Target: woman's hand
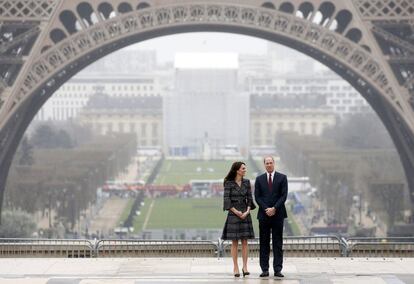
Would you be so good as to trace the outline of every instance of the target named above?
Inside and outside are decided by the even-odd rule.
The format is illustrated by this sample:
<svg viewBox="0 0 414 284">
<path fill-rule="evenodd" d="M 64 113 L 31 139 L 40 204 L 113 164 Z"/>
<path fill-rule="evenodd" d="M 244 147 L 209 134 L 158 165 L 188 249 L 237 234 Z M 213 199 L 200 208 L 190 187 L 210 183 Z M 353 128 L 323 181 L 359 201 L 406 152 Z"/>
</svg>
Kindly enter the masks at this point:
<svg viewBox="0 0 414 284">
<path fill-rule="evenodd" d="M 238 210 L 233 207 L 233 208 L 230 209 L 233 213 L 241 219 L 243 220 L 244 219 L 250 214 L 250 208 L 248 208 L 248 210 L 244 212 L 244 213 Z"/>
<path fill-rule="evenodd" d="M 250 210 L 248 210 L 243 213 L 242 214 L 240 218 L 243 219 L 244 219 L 250 214 Z"/>
<path fill-rule="evenodd" d="M 233 208 L 230 209 L 233 213 L 234 214 L 240 218 L 241 218 L 243 213 L 242 212 L 238 210 L 233 207 Z"/>
</svg>

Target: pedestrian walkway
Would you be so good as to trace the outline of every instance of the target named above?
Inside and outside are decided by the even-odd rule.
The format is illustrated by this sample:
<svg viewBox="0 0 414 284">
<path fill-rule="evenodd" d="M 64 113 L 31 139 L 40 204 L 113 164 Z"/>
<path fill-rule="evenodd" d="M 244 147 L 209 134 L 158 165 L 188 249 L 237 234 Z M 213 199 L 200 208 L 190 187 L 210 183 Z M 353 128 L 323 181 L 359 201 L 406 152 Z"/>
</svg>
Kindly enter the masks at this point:
<svg viewBox="0 0 414 284">
<path fill-rule="evenodd" d="M 125 181 L 136 181 L 137 179 L 138 168 L 138 164 L 137 163 L 138 159 L 137 157 L 133 157 L 130 163 L 125 171 L 120 173 L 119 174 L 116 178 L 116 180 Z"/>
<path fill-rule="evenodd" d="M 111 235 L 116 227 L 122 225 L 118 223 L 121 216 L 128 204 L 129 198 L 122 198 L 115 196 L 110 196 L 112 197 L 103 200 L 103 206 L 95 216 L 89 220 L 89 233 L 95 233 L 99 232 L 105 236 Z M 125 172 L 120 173 L 114 180 L 127 181 L 135 181 L 137 178 L 137 159 L 138 158 L 134 157 Z"/>
<path fill-rule="evenodd" d="M 124 211 L 128 204 L 129 199 L 125 198 L 121 198 L 116 196 L 112 196 L 106 200 L 102 208 L 95 217 L 95 218 L 91 220 L 89 231 L 90 233 L 94 233 L 98 232 L 103 234 L 105 237 L 109 234 L 113 234 L 113 229 L 121 225 L 118 222 L 123 211 Z"/>
<path fill-rule="evenodd" d="M 171 282 L 182 283 L 275 283 L 275 278 L 271 277 L 264 279 L 259 278 L 260 270 L 257 258 L 249 260 L 249 268 L 251 275 L 245 278 L 235 279 L 232 274 L 232 258 L 116 258 L 82 259 L 22 258 L 7 259 L 3 258 L 0 262 L 0 283 L 35 283 L 41 284 L 45 283 L 52 284 L 78 283 L 82 284 L 91 283 L 167 283 Z M 278 279 L 277 283 L 350 283 L 354 284 L 363 283 L 378 284 L 387 283 L 391 284 L 414 283 L 414 258 L 401 259 L 397 258 L 384 259 L 348 258 L 286 258 L 283 272 L 286 276 L 282 280 Z"/>
</svg>

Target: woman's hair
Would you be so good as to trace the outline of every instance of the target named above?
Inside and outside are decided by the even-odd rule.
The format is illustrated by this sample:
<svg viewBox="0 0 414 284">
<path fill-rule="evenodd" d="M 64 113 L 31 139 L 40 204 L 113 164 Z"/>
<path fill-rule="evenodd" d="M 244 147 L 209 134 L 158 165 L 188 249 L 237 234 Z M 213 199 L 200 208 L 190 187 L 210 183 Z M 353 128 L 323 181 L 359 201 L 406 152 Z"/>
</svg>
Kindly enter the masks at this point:
<svg viewBox="0 0 414 284">
<path fill-rule="evenodd" d="M 237 172 L 241 167 L 243 165 L 247 165 L 243 162 L 239 161 L 233 163 L 230 170 L 227 175 L 224 179 L 224 184 L 227 181 L 231 180 L 235 180 L 236 176 L 237 176 Z"/>
</svg>

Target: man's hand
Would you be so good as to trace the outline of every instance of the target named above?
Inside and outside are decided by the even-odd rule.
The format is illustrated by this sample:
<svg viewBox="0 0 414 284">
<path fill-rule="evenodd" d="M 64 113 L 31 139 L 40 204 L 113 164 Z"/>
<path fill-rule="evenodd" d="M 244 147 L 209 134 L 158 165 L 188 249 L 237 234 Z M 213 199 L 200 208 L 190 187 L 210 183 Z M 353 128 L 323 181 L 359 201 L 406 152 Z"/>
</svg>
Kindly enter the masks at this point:
<svg viewBox="0 0 414 284">
<path fill-rule="evenodd" d="M 265 209 L 265 211 L 266 215 L 270 217 L 275 215 L 276 213 L 276 208 L 272 207 Z"/>
</svg>

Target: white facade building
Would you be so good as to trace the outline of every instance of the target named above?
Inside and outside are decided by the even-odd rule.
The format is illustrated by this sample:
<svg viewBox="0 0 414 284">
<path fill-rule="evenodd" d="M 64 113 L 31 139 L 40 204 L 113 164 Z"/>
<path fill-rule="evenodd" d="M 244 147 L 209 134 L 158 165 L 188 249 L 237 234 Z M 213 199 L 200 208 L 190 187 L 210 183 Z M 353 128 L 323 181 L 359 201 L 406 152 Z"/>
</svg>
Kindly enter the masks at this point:
<svg viewBox="0 0 414 284">
<path fill-rule="evenodd" d="M 239 68 L 238 72 L 239 82 L 244 85 L 246 85 L 249 78 L 254 78 L 261 77 L 271 74 L 272 68 L 272 62 L 266 54 L 261 55 L 255 54 L 239 54 Z"/>
<path fill-rule="evenodd" d="M 371 108 L 367 101 L 346 81 L 331 72 L 327 73 L 308 75 L 290 75 L 278 76 L 274 78 L 270 77 L 260 78 L 252 78 L 247 86 L 247 90 L 251 96 L 273 96 L 278 99 L 284 98 L 286 102 L 290 101 L 293 105 L 290 107 L 301 107 L 306 108 L 323 107 L 327 107 L 335 113 L 340 119 L 347 115 L 371 112 Z M 285 106 L 289 108 L 289 103 Z"/>
<path fill-rule="evenodd" d="M 268 41 L 267 44 L 267 56 L 268 60 L 271 64 L 272 73 L 277 75 L 290 74 L 312 74 L 316 72 L 323 72 L 329 69 L 322 64 L 308 56 L 300 52 L 288 47 Z"/>
<path fill-rule="evenodd" d="M 134 74 L 148 72 L 152 72 L 156 70 L 157 66 L 157 54 L 155 50 L 139 50 L 133 49 L 125 48 L 112 53 L 95 62 L 83 70 L 82 72 L 88 74 L 100 75 L 121 74 Z"/>
<path fill-rule="evenodd" d="M 115 75 L 109 76 L 99 75 L 86 75 L 82 74 L 75 77 L 59 88 L 56 92 L 43 106 L 34 119 L 38 121 L 53 120 L 62 121 L 77 117 L 79 112 L 88 102 L 90 97 L 97 92 L 102 92 L 107 94 L 112 97 L 121 97 L 162 96 L 162 92 L 163 88 L 158 80 L 159 76 L 154 74 L 130 76 L 131 75 Z"/>
<path fill-rule="evenodd" d="M 238 145 L 242 154 L 247 153 L 249 121 L 249 99 L 246 94 L 238 92 L 237 83 L 237 77 L 238 61 L 237 54 L 205 53 L 199 54 L 185 53 L 176 55 L 175 62 L 175 89 L 164 98 L 164 114 L 165 136 L 166 153 L 173 156 L 183 156 L 197 158 L 219 158 L 220 149 L 228 145 Z"/>
<path fill-rule="evenodd" d="M 111 133 L 132 133 L 136 135 L 137 139 L 137 146 L 141 148 L 150 147 L 162 148 L 163 139 L 162 96 L 123 97 L 119 98 L 111 97 L 105 94 L 97 94 L 92 97 L 87 106 L 80 113 L 78 119 L 81 124 L 89 126 L 96 134 L 105 135 Z"/>
<path fill-rule="evenodd" d="M 341 118 L 349 114 L 365 113 L 373 111 L 371 107 L 365 99 L 346 81 L 339 77 L 335 76 L 335 78 L 328 80 L 326 94 L 326 104 L 333 110 L 338 113 Z"/>
<path fill-rule="evenodd" d="M 281 108 L 268 108 L 264 109 L 252 109 L 250 115 L 250 144 L 252 147 L 263 146 L 271 146 L 275 145 L 278 138 L 278 132 L 283 131 L 290 131 L 298 133 L 300 135 L 321 135 L 325 128 L 334 126 L 336 123 L 336 116 L 331 110 L 322 108 L 316 108 L 308 109 L 300 108 L 296 109 L 292 108 L 287 109 Z"/>
</svg>

